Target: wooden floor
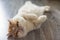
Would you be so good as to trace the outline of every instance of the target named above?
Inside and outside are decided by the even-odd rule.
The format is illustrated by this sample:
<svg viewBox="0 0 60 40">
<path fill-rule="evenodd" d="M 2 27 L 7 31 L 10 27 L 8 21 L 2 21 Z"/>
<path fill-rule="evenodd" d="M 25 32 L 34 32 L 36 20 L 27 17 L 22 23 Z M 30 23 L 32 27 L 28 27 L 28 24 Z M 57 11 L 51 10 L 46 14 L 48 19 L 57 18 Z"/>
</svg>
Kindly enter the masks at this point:
<svg viewBox="0 0 60 40">
<path fill-rule="evenodd" d="M 34 1 L 34 0 L 31 0 L 33 3 L 35 3 L 36 5 L 50 5 L 51 6 L 51 12 L 48 13 L 45 13 L 48 17 L 47 21 L 45 23 L 43 23 L 40 29 L 29 32 L 28 35 L 25 37 L 24 38 L 13 38 L 13 37 L 9 37 L 8 40 L 60 40 L 60 8 L 59 8 L 60 7 L 60 3 L 56 1 L 41 1 L 39 0 L 37 1 L 36 0 Z M 11 15 L 9 16 L 10 18 L 13 17 L 16 14 L 20 6 L 21 7 L 24 4 L 25 1 L 23 1 L 22 0 L 20 1 L 20 0 L 10 0 L 9 2 L 8 0 L 5 1 L 2 1 L 2 2 L 7 2 L 5 4 L 7 4 L 6 6 L 6 10 L 8 10 L 8 13 L 7 14 L 9 13 Z M 7 3 L 8 3 L 8 4 Z"/>
</svg>

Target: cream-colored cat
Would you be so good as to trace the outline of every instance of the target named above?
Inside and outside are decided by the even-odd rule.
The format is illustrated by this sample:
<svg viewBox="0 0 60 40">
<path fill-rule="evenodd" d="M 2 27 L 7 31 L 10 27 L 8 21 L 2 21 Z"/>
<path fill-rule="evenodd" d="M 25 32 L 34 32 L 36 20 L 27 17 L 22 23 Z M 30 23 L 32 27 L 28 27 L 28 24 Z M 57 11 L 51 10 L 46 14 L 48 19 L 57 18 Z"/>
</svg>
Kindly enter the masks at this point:
<svg viewBox="0 0 60 40">
<path fill-rule="evenodd" d="M 29 1 L 28 1 L 18 10 L 18 14 L 9 20 L 9 25 L 8 36 L 11 36 L 20 38 L 26 36 L 28 32 L 29 32 L 36 29 L 40 28 L 41 24 L 46 21 L 47 17 L 48 16 L 42 14 L 46 11 L 49 11 L 50 9 L 50 7 L 48 6 L 38 6 L 34 4 Z M 40 25 L 39 27 L 37 26 Z"/>
</svg>

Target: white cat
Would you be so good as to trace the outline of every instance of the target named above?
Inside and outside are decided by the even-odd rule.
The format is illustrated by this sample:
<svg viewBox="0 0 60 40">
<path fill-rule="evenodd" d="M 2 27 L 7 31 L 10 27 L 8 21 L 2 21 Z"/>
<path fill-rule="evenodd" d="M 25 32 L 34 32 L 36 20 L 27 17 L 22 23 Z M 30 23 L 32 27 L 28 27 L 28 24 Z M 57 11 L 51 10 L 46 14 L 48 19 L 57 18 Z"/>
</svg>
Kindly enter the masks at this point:
<svg viewBox="0 0 60 40">
<path fill-rule="evenodd" d="M 29 32 L 36 29 L 40 28 L 40 25 L 39 27 L 37 26 L 42 24 L 42 23 L 46 21 L 47 17 L 48 16 L 42 14 L 46 11 L 49 11 L 50 10 L 50 6 L 38 6 L 29 1 L 28 1 L 18 10 L 18 14 L 9 20 L 9 28 L 8 33 L 9 31 L 8 35 L 11 36 L 20 38 L 26 36 L 28 32 Z"/>
</svg>

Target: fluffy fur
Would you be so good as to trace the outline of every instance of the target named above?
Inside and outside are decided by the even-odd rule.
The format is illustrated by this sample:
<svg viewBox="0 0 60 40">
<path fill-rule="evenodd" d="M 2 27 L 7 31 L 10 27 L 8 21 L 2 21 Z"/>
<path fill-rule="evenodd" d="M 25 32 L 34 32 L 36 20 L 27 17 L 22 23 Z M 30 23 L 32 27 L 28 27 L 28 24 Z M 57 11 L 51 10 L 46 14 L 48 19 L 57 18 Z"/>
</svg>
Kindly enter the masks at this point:
<svg viewBox="0 0 60 40">
<path fill-rule="evenodd" d="M 47 17 L 48 16 L 42 14 L 46 11 L 49 11 L 50 9 L 50 7 L 48 6 L 38 6 L 34 4 L 29 1 L 28 1 L 18 10 L 18 14 L 9 20 L 9 28 L 8 33 L 9 31 L 8 36 L 18 37 L 19 38 L 26 36 L 28 32 L 29 32 L 36 29 L 40 28 L 41 24 L 46 21 Z M 39 27 L 37 26 L 40 25 Z"/>
</svg>

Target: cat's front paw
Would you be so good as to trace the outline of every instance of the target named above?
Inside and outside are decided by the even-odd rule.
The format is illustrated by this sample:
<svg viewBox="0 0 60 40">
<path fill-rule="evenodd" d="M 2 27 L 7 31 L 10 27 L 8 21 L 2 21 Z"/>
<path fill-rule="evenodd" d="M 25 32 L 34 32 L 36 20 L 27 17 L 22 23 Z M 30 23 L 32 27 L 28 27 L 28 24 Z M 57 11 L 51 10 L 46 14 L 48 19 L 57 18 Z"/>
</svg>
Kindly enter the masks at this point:
<svg viewBox="0 0 60 40">
<path fill-rule="evenodd" d="M 46 12 L 50 11 L 50 6 L 45 6 L 45 11 L 48 11 Z"/>
<path fill-rule="evenodd" d="M 18 34 L 18 38 L 21 38 L 26 36 L 28 34 L 22 33 L 21 31 L 19 32 L 18 32 L 17 36 Z"/>
<path fill-rule="evenodd" d="M 20 38 L 25 37 L 27 34 L 26 30 L 23 28 L 24 29 L 19 29 L 17 32 L 17 37 Z"/>
<path fill-rule="evenodd" d="M 40 16 L 39 18 L 41 22 L 45 22 L 47 18 L 47 16 L 45 15 Z"/>
<path fill-rule="evenodd" d="M 41 15 L 43 16 L 39 16 L 36 23 L 39 24 L 41 24 L 46 21 L 47 17 L 46 15 Z"/>
</svg>

